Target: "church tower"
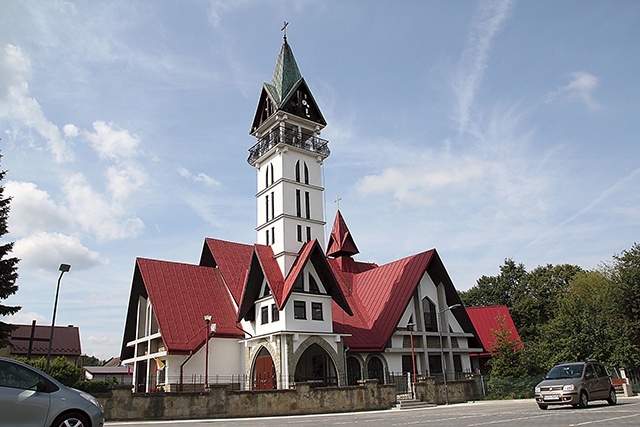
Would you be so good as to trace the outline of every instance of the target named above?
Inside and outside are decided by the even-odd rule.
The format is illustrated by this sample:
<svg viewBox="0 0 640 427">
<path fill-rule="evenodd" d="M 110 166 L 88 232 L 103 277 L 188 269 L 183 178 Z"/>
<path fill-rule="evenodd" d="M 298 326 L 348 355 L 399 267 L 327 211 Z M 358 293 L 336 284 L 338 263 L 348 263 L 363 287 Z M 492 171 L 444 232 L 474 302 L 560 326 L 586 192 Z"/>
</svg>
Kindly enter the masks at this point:
<svg viewBox="0 0 640 427">
<path fill-rule="evenodd" d="M 285 278 L 304 243 L 316 239 L 324 248 L 324 220 L 322 163 L 330 154 L 328 141 L 319 137 L 321 130 L 326 126 L 326 122 L 297 66 L 292 50 L 285 35 L 270 84 L 264 82 L 250 133 L 258 142 L 249 149 L 248 163 L 256 168 L 257 174 L 257 243 L 270 246 Z"/>
</svg>

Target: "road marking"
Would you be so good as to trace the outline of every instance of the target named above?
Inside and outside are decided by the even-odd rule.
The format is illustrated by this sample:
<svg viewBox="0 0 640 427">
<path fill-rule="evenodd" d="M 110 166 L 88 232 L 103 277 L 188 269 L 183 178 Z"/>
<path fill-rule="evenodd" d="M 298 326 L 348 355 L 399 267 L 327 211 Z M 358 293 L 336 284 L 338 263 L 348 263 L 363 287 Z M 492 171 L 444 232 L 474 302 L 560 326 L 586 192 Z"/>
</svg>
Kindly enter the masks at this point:
<svg viewBox="0 0 640 427">
<path fill-rule="evenodd" d="M 629 415 L 599 420 L 588 421 L 576 424 L 570 424 L 571 427 L 587 425 L 599 423 L 612 421 L 629 418 L 636 417 L 640 415 L 640 414 L 635 414 Z"/>
</svg>

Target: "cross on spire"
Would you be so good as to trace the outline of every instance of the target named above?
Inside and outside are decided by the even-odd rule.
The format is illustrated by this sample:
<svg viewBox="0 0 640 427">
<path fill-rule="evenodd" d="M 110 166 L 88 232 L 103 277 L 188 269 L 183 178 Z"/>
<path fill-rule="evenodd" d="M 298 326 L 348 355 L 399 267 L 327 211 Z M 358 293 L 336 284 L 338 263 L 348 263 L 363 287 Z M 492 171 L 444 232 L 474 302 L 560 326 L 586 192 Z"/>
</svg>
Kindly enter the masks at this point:
<svg viewBox="0 0 640 427">
<path fill-rule="evenodd" d="M 340 201 L 343 199 L 338 195 L 335 201 L 335 202 L 337 205 L 338 211 L 340 208 Z"/>
<path fill-rule="evenodd" d="M 289 24 L 289 22 L 285 21 L 284 20 L 284 24 L 282 28 L 281 27 L 281 31 L 283 31 L 284 35 L 284 39 L 285 41 L 287 37 L 286 34 L 286 29 Z"/>
</svg>

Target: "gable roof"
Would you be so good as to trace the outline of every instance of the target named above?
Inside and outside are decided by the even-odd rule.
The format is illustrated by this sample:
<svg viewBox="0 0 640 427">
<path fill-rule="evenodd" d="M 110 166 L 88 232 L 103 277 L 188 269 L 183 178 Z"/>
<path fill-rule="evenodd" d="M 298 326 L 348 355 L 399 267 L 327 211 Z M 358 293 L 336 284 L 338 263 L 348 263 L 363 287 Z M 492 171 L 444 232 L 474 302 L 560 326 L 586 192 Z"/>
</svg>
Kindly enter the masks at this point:
<svg viewBox="0 0 640 427">
<path fill-rule="evenodd" d="M 337 306 L 333 306 L 334 332 L 352 335 L 345 338 L 345 344 L 355 351 L 383 351 L 397 326 L 424 274 L 428 274 L 436 285 L 443 283 L 447 305 L 462 304 L 459 296 L 436 250 L 432 249 L 379 266 L 372 263 L 361 263 L 355 261 L 343 251 L 341 256 L 328 261 L 345 293 L 348 301 L 354 312 L 354 317 L 345 316 Z M 474 333 L 473 324 L 464 310 L 456 310 L 452 313 L 464 331 Z M 345 236 L 346 223 L 338 210 L 331 235 L 336 237 L 336 241 Z M 340 254 L 340 245 L 336 244 L 335 248 Z M 475 346 L 472 339 L 470 347 Z"/>
<path fill-rule="evenodd" d="M 334 316 L 334 332 L 353 335 L 345 338 L 345 344 L 355 351 L 382 351 L 393 333 L 413 294 L 427 268 L 435 250 L 431 250 L 411 256 L 359 273 L 343 273 L 340 277 L 351 276 L 351 292 L 348 298 L 350 305 L 356 307 L 354 317 L 341 316 L 338 311 L 338 316 Z M 338 263 L 334 259 L 330 264 L 333 268 L 338 268 Z"/>
<path fill-rule="evenodd" d="M 243 334 L 235 322 L 235 307 L 231 296 L 226 287 L 219 269 L 189 264 L 138 258 L 136 262 L 132 292 L 129 305 L 127 324 L 135 326 L 135 317 L 132 322 L 131 316 L 136 316 L 138 296 L 148 297 L 151 302 L 166 349 L 169 354 L 185 354 L 198 349 L 204 344 L 204 315 L 211 315 L 213 323 L 217 324 L 216 336 L 224 338 L 244 338 Z M 135 331 L 126 331 L 122 349 L 124 355 L 126 343 L 135 338 Z"/>
<path fill-rule="evenodd" d="M 15 355 L 26 356 L 29 351 L 29 343 L 33 327 L 33 338 L 31 352 L 31 356 L 40 356 L 48 354 L 49 341 L 51 330 L 51 326 L 39 325 L 31 325 L 15 324 L 16 329 L 11 334 L 9 340 L 11 348 L 10 354 Z M 52 356 L 62 356 L 77 357 L 81 355 L 81 345 L 79 328 L 70 324 L 69 326 L 54 326 L 53 341 L 51 347 L 51 352 Z"/>
<path fill-rule="evenodd" d="M 250 265 L 238 312 L 237 322 L 243 319 L 251 321 L 255 318 L 255 313 L 252 309 L 256 300 L 260 298 L 259 293 L 265 278 L 277 305 L 280 310 L 286 305 L 295 284 L 296 280 L 303 271 L 308 262 L 312 263 L 327 292 L 341 309 L 350 315 L 352 311 L 342 292 L 342 289 L 337 281 L 317 240 L 315 239 L 304 244 L 300 250 L 296 259 L 288 274 L 286 279 L 283 279 L 280 268 L 274 257 L 271 247 L 256 244 Z"/>
<path fill-rule="evenodd" d="M 248 269 L 254 246 L 250 245 L 210 238 L 206 238 L 204 244 L 199 265 L 209 267 L 218 268 L 223 279 L 230 291 L 236 304 L 239 305 L 245 281 L 245 277 Z"/>
<path fill-rule="evenodd" d="M 491 354 L 496 340 L 493 331 L 500 331 L 501 327 L 501 319 L 504 319 L 505 328 L 510 331 L 510 339 L 518 341 L 520 348 L 522 344 L 519 334 L 506 305 L 496 305 L 494 306 L 469 307 L 465 309 L 474 326 L 483 348 L 485 349 L 485 353 L 480 354 L 480 356 L 486 356 Z"/>
</svg>

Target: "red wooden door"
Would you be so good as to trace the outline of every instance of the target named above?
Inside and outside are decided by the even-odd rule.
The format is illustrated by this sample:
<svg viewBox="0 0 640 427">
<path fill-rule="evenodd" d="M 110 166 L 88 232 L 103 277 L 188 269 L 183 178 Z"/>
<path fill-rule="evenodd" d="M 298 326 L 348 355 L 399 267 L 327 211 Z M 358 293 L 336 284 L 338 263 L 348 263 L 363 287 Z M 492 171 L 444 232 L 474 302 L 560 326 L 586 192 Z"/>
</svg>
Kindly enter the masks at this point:
<svg viewBox="0 0 640 427">
<path fill-rule="evenodd" d="M 256 360 L 255 366 L 254 389 L 261 390 L 272 389 L 276 389 L 275 372 L 275 368 L 272 359 L 270 355 L 258 357 Z"/>
</svg>

